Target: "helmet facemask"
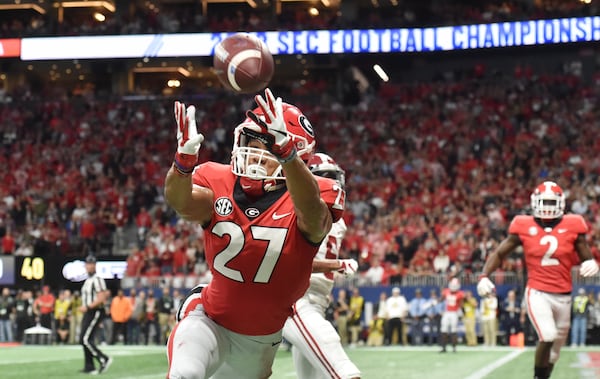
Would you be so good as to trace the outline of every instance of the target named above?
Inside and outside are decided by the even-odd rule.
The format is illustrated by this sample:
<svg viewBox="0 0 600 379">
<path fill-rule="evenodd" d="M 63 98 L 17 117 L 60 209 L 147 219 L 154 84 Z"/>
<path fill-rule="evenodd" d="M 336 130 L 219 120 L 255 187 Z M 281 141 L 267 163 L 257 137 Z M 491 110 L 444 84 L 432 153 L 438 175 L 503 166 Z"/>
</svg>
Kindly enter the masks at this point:
<svg viewBox="0 0 600 379">
<path fill-rule="evenodd" d="M 246 185 L 244 189 L 251 187 L 249 182 L 254 181 L 252 188 L 258 183 L 262 183 L 262 189 L 266 192 L 281 188 L 285 179 L 282 166 L 270 152 L 264 149 L 247 146 L 252 138 L 244 132 L 245 128 L 253 129 L 257 127 L 248 117 L 244 122 L 237 126 L 234 132 L 234 142 L 231 165 L 233 174 L 241 177 Z M 310 124 L 304 115 L 294 106 L 284 103 L 284 115 L 289 136 L 297 151 L 298 156 L 306 162 L 312 156 L 315 145 L 314 135 Z M 274 162 L 278 167 L 269 175 L 265 166 L 265 162 Z M 260 108 L 256 108 L 253 112 L 260 114 Z"/>
</svg>

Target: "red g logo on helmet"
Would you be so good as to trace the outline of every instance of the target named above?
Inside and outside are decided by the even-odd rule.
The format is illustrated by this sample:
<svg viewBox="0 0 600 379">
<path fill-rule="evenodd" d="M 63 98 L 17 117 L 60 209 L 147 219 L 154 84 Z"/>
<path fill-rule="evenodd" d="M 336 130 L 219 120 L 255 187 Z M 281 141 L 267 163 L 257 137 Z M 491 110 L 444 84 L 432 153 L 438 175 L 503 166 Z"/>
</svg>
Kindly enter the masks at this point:
<svg viewBox="0 0 600 379">
<path fill-rule="evenodd" d="M 316 145 L 314 130 L 311 123 L 303 113 L 294 105 L 283 103 L 283 115 L 285 120 L 287 132 L 295 145 L 298 154 L 305 163 L 311 158 L 314 153 L 315 143 Z"/>
<path fill-rule="evenodd" d="M 248 142 L 249 138 L 244 134 L 244 127 L 254 122 L 247 117 L 241 124 L 237 126 L 234 132 L 234 141 L 232 153 L 232 172 L 236 175 L 253 179 L 276 180 L 285 178 L 280 165 L 270 176 L 260 170 L 251 170 L 252 167 L 257 168 L 255 164 L 249 165 L 250 157 L 255 157 L 259 161 L 266 159 L 276 161 L 276 158 L 266 151 L 254 148 L 248 148 Z M 304 162 L 308 162 L 314 153 L 316 143 L 313 127 L 307 118 L 296 106 L 286 103 L 282 103 L 283 115 L 286 129 L 289 137 L 296 148 L 297 154 Z M 263 116 L 262 108 L 258 107 L 252 111 L 259 116 Z"/>
</svg>

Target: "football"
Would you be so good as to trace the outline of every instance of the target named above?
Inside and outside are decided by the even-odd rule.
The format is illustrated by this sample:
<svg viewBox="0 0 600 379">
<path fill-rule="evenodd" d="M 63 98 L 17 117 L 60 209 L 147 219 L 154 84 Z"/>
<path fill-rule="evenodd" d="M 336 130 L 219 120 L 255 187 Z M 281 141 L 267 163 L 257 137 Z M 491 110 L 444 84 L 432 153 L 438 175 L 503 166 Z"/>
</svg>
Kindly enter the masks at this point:
<svg viewBox="0 0 600 379">
<path fill-rule="evenodd" d="M 273 58 L 265 43 L 258 38 L 246 33 L 237 33 L 226 38 L 215 46 L 213 60 L 213 67 L 218 78 L 224 87 L 237 93 L 245 93 L 258 92 L 267 86 L 273 76 L 274 70 L 274 63 Z"/>
</svg>

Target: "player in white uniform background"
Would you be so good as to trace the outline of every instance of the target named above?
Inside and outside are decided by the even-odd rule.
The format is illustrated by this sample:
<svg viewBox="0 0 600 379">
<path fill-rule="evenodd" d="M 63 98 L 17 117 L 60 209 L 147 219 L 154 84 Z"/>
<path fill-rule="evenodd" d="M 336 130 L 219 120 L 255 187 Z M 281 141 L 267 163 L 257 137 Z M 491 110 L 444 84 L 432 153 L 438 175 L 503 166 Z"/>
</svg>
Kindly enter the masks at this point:
<svg viewBox="0 0 600 379">
<path fill-rule="evenodd" d="M 325 273 L 312 273 L 310 280 L 310 286 L 305 295 L 295 303 L 292 316 L 286 321 L 283 331 L 284 338 L 292 344 L 292 352 L 297 374 L 299 379 L 338 378 L 343 379 L 353 379 L 361 377 L 361 373 L 354 363 L 349 359 L 342 346 L 339 335 L 333 325 L 325 319 L 325 312 L 330 300 L 329 296 L 334 286 L 334 271 Z M 344 220 L 340 219 L 332 225 L 330 232 L 321 245 L 314 261 L 337 259 L 342 241 L 346 233 L 347 228 Z M 327 177 L 337 180 L 342 189 L 345 181 L 344 172 L 334 160 L 326 154 L 318 153 L 308 163 L 310 169 L 315 175 Z M 345 275 L 353 274 L 356 270 L 358 265 L 354 259 L 340 260 L 339 272 Z M 313 271 L 315 271 L 315 263 L 313 263 Z"/>
</svg>

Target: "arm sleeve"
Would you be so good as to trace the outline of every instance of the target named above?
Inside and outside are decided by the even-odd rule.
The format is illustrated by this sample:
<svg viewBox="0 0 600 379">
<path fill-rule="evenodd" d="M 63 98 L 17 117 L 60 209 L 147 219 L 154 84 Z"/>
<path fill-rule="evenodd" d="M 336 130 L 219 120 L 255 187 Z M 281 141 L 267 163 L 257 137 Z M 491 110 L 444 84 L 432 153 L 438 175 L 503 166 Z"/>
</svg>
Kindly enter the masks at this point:
<svg viewBox="0 0 600 379">
<path fill-rule="evenodd" d="M 321 193 L 321 197 L 325 202 L 328 206 L 333 218 L 333 222 L 337 222 L 343 215 L 345 206 L 345 191 L 338 185 L 336 181 L 327 178 L 317 177 L 317 179 Z"/>
</svg>

